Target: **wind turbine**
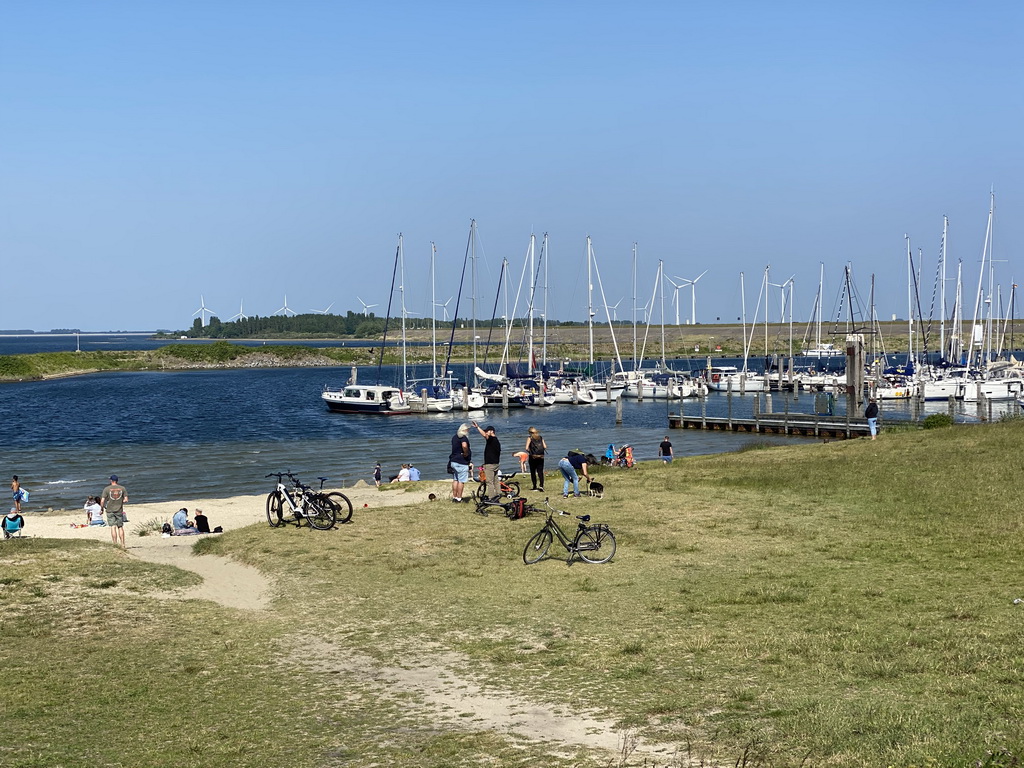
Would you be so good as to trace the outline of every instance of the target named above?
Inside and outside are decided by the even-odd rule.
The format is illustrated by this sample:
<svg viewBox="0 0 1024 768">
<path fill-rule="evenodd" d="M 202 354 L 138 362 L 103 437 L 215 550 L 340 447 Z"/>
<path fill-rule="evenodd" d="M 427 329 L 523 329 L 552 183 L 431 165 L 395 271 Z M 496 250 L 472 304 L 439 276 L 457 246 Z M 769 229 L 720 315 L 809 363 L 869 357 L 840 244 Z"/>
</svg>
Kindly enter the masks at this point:
<svg viewBox="0 0 1024 768">
<path fill-rule="evenodd" d="M 617 308 L 623 299 L 621 298 L 616 304 L 608 306 L 612 311 L 612 323 L 617 322 Z"/>
<path fill-rule="evenodd" d="M 785 319 L 787 304 L 786 290 L 788 286 L 791 288 L 794 282 L 795 275 L 792 275 L 789 279 L 780 284 L 773 283 L 769 283 L 770 286 L 780 288 L 781 296 L 780 303 L 781 301 L 780 323 L 785 323 Z M 792 290 L 790 292 L 792 295 Z"/>
<path fill-rule="evenodd" d="M 205 305 L 204 297 L 201 294 L 201 303 L 200 308 L 193 313 L 193 317 L 199 315 L 201 320 L 201 325 L 206 327 L 207 323 L 206 313 L 208 313 L 211 317 L 216 315 L 215 311 L 208 309 Z"/>
<path fill-rule="evenodd" d="M 443 321 L 446 322 L 449 320 L 447 309 L 448 305 L 454 297 L 450 297 L 448 300 L 442 303 L 440 302 L 435 302 L 433 306 L 442 308 L 443 312 Z"/>
<path fill-rule="evenodd" d="M 313 309 L 312 312 L 315 314 L 325 315 L 329 313 L 330 310 L 335 302 L 332 302 L 328 307 L 322 310 Z"/>
<path fill-rule="evenodd" d="M 695 289 L 696 283 L 707 273 L 707 269 L 696 278 L 691 280 L 686 278 L 676 277 L 685 284 L 689 284 L 691 288 L 691 325 L 696 325 L 695 300 Z"/>
<path fill-rule="evenodd" d="M 248 319 L 248 316 L 244 314 L 243 304 L 245 300 L 240 300 L 240 312 L 230 318 L 229 317 L 229 322 L 239 320 L 239 319 L 244 320 Z"/>
<path fill-rule="evenodd" d="M 672 285 L 674 290 L 672 302 L 675 306 L 675 325 L 680 326 L 679 308 L 680 309 L 678 297 L 679 295 L 679 290 L 687 285 L 687 281 L 684 280 L 677 284 L 673 279 L 666 276 L 667 281 Z"/>
<path fill-rule="evenodd" d="M 363 307 L 364 315 L 370 308 L 378 306 L 378 304 L 368 304 L 361 299 L 357 295 L 357 299 Z"/>
<path fill-rule="evenodd" d="M 274 312 L 273 315 L 277 315 L 282 312 L 286 318 L 289 314 L 293 316 L 297 314 L 295 311 L 290 309 L 287 304 L 287 298 L 286 293 L 284 297 L 284 302 L 283 306 Z"/>
</svg>

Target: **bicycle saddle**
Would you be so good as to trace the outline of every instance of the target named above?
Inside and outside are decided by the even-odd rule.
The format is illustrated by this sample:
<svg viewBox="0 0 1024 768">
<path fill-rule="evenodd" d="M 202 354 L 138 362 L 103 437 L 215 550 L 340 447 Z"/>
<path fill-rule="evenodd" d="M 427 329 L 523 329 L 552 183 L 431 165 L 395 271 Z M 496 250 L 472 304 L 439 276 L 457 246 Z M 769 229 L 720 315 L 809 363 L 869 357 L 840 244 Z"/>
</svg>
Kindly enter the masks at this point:
<svg viewBox="0 0 1024 768">
<path fill-rule="evenodd" d="M 577 516 L 577 520 L 578 519 L 585 523 L 590 521 L 591 517 L 588 513 L 587 515 L 583 515 Z"/>
</svg>

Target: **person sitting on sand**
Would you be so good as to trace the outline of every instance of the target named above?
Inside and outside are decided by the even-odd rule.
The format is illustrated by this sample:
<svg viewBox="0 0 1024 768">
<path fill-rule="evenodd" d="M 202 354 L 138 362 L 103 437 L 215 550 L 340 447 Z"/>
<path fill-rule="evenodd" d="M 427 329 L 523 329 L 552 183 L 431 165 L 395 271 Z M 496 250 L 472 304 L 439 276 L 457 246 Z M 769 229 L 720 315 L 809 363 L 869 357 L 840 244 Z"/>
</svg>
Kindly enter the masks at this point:
<svg viewBox="0 0 1024 768">
<path fill-rule="evenodd" d="M 200 533 L 210 533 L 211 531 L 208 519 L 201 509 L 196 509 L 194 523 L 196 530 Z"/>
<path fill-rule="evenodd" d="M 172 516 L 172 535 L 194 535 L 199 533 L 194 523 L 187 518 L 188 512 L 186 508 L 181 508 Z"/>
<path fill-rule="evenodd" d="M 84 506 L 87 518 L 86 524 L 90 526 L 105 526 L 104 512 L 97 497 L 93 496 L 89 496 Z"/>
</svg>

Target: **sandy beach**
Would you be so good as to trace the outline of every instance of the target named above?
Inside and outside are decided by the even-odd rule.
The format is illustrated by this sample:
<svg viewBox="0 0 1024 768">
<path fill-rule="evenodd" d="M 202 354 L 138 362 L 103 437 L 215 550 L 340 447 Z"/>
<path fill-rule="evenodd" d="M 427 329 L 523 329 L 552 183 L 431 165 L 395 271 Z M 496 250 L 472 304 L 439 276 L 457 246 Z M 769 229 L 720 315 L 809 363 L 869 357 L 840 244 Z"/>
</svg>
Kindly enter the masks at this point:
<svg viewBox="0 0 1024 768">
<path fill-rule="evenodd" d="M 129 520 L 125 527 L 126 555 L 147 561 L 176 566 L 196 573 L 203 578 L 203 583 L 184 594 L 177 594 L 172 597 L 208 599 L 229 607 L 247 610 L 261 610 L 267 608 L 272 597 L 269 582 L 257 569 L 214 555 L 195 556 L 192 552 L 193 544 L 207 534 L 184 536 L 165 536 L 156 531 L 139 537 L 136 527 L 154 520 L 167 523 L 179 508 L 187 508 L 190 519 L 198 508 L 209 518 L 211 528 L 221 526 L 225 532 L 256 524 L 266 525 L 266 494 L 209 499 L 185 499 L 155 503 L 132 504 L 129 499 L 126 509 Z M 23 512 L 25 520 L 24 537 L 90 540 L 112 545 L 110 528 L 103 526 L 78 527 L 87 520 L 84 510 L 57 512 L 34 512 L 29 508 Z M 381 490 L 360 480 L 354 487 L 340 489 L 352 502 L 355 515 L 386 507 L 403 506 L 427 500 L 431 491 L 443 499 L 450 483 L 426 481 L 418 483 L 415 491 Z"/>
</svg>

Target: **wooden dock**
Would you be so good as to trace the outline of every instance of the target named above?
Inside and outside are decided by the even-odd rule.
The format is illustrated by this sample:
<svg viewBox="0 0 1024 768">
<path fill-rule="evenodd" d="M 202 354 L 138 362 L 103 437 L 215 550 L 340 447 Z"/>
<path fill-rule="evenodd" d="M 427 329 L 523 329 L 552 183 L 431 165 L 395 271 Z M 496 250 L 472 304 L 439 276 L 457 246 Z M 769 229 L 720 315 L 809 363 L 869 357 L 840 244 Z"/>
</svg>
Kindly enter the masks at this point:
<svg viewBox="0 0 1024 768">
<path fill-rule="evenodd" d="M 677 413 L 668 415 L 669 427 L 673 429 L 698 429 L 767 434 L 775 434 L 836 439 L 846 439 L 871 435 L 866 419 L 811 414 L 789 413 L 764 413 L 751 418 L 711 417 L 702 415 L 686 416 Z"/>
</svg>

